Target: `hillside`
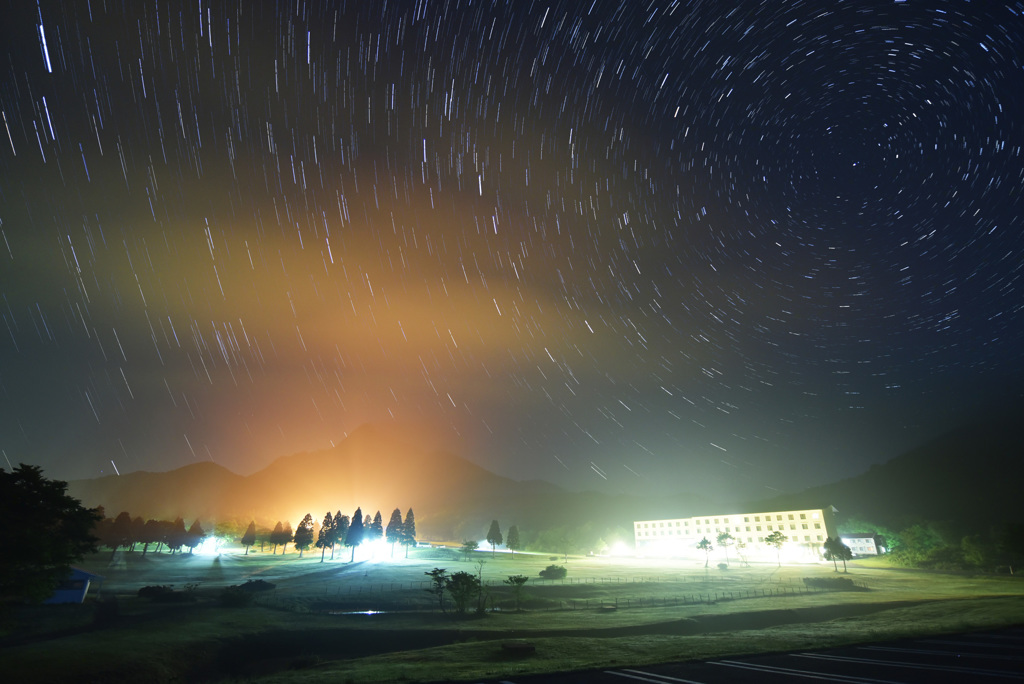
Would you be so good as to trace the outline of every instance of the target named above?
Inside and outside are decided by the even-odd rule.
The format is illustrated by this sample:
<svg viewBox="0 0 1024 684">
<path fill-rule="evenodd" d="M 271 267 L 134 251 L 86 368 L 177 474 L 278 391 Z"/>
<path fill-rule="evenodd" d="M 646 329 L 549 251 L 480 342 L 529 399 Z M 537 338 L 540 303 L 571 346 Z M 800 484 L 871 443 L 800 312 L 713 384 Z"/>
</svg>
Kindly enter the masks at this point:
<svg viewBox="0 0 1024 684">
<path fill-rule="evenodd" d="M 961 427 L 855 477 L 753 504 L 753 508 L 779 510 L 832 504 L 839 510 L 839 519 L 857 517 L 898 529 L 921 519 L 945 523 L 952 529 L 965 532 L 985 530 L 1008 521 L 1024 522 L 1024 508 L 1020 504 L 1020 475 L 1024 454 L 1018 421 L 1010 416 Z"/>
<path fill-rule="evenodd" d="M 452 540 L 482 537 L 491 519 L 499 519 L 503 528 L 516 523 L 525 533 L 565 525 L 577 527 L 587 524 L 598 530 L 619 526 L 630 533 L 633 520 L 676 514 L 682 507 L 705 510 L 710 504 L 699 497 L 685 496 L 685 506 L 677 499 L 668 500 L 567 491 L 542 481 L 517 481 L 497 475 L 457 455 L 434 449 L 417 440 L 402 437 L 384 426 L 364 425 L 332 449 L 281 457 L 262 471 L 242 477 L 212 463 L 198 463 L 165 473 L 137 472 L 69 483 L 69 492 L 89 506 L 103 505 L 111 517 L 123 509 L 145 518 L 222 520 L 233 518 L 272 526 L 276 520 L 289 520 L 294 526 L 307 511 L 319 520 L 327 510 L 351 514 L 358 506 L 371 515 L 379 509 L 386 521 L 395 506 L 404 512 L 413 507 L 421 539 Z"/>
</svg>

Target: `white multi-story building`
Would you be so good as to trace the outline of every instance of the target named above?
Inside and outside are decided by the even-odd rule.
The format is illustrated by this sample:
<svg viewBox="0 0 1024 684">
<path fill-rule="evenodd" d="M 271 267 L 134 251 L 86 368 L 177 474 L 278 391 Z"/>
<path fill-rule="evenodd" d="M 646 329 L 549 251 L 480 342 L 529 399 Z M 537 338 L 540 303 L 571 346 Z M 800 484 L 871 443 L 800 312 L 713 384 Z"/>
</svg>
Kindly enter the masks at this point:
<svg viewBox="0 0 1024 684">
<path fill-rule="evenodd" d="M 696 546 L 705 538 L 716 548 L 712 555 L 717 559 L 750 560 L 774 560 L 779 557 L 791 560 L 813 560 L 820 557 L 822 545 L 827 538 L 836 536 L 832 514 L 834 509 L 830 507 L 823 509 L 816 509 L 704 515 L 685 518 L 639 521 L 634 523 L 635 547 L 638 555 L 706 558 L 705 553 Z M 774 532 L 781 532 L 786 538 L 780 553 L 764 540 Z M 729 535 L 725 549 L 720 548 L 719 537 L 725 533 Z"/>
</svg>

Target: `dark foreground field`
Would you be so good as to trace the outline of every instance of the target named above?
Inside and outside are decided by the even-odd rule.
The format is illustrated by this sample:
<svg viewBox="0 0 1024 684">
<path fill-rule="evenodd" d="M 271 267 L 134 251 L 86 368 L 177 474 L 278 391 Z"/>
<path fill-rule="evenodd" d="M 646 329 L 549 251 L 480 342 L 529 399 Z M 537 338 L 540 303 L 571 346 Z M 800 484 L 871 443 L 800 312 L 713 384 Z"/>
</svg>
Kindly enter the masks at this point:
<svg viewBox="0 0 1024 684">
<path fill-rule="evenodd" d="M 441 550 L 418 550 L 415 559 L 320 563 L 318 557 L 225 554 L 219 557 L 122 554 L 111 565 L 109 554 L 92 558 L 84 567 L 105 576 L 100 598 L 79 606 L 30 607 L 3 617 L 0 658 L 6 682 L 228 681 L 293 682 L 317 681 L 364 682 L 477 679 L 591 667 L 619 666 L 798 648 L 811 648 L 912 635 L 957 632 L 1024 624 L 1024 585 L 1012 577 L 973 577 L 851 566 L 848 583 L 815 589 L 813 580 L 837 578 L 831 565 L 758 566 L 705 571 L 701 564 L 623 559 L 568 559 L 569 576 L 565 581 L 543 582 L 536 574 L 552 561 L 547 556 L 475 554 L 472 561 L 450 558 Z M 460 617 L 440 611 L 422 573 L 436 567 L 479 573 L 482 569 L 476 561 L 484 561 L 482 573 L 487 586 L 485 614 Z M 247 606 L 227 607 L 220 598 L 225 587 L 258 579 L 275 584 L 274 590 L 257 593 Z M 136 597 L 139 587 L 173 584 L 183 602 L 159 603 Z M 513 573 L 531 576 L 518 612 L 502 580 Z M 502 647 L 510 643 L 530 643 L 534 652 L 522 653 Z"/>
</svg>

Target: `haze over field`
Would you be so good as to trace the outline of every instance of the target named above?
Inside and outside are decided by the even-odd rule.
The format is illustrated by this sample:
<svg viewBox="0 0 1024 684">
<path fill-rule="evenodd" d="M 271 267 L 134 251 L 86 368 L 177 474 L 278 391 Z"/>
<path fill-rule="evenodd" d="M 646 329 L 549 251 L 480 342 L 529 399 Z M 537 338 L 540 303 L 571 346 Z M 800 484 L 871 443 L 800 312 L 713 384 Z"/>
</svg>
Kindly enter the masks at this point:
<svg viewBox="0 0 1024 684">
<path fill-rule="evenodd" d="M 367 421 L 396 420 L 412 441 L 429 425 L 429 440 L 505 478 L 546 480 L 571 489 L 661 497 L 686 489 L 719 499 L 764 498 L 858 474 L 994 407 L 1020 406 L 1024 241 L 1021 218 L 1024 9 L 1011 3 L 853 1 L 826 7 L 814 2 L 593 2 L 111 3 L 39 1 L 6 8 L 1 28 L 0 114 L 0 465 L 29 462 L 64 480 L 212 462 L 247 476 L 292 453 L 327 451 Z"/>
</svg>

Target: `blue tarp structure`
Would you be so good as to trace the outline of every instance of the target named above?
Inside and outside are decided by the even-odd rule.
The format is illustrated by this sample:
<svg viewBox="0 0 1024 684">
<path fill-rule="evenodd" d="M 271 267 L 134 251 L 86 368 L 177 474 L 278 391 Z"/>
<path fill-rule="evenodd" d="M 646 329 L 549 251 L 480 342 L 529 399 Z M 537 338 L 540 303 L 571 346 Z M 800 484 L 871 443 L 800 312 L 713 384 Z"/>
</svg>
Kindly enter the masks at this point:
<svg viewBox="0 0 1024 684">
<path fill-rule="evenodd" d="M 47 604 L 83 603 L 91 584 L 97 580 L 103 581 L 104 577 L 73 567 L 68 577 L 60 583 L 52 596 L 43 603 Z"/>
</svg>

